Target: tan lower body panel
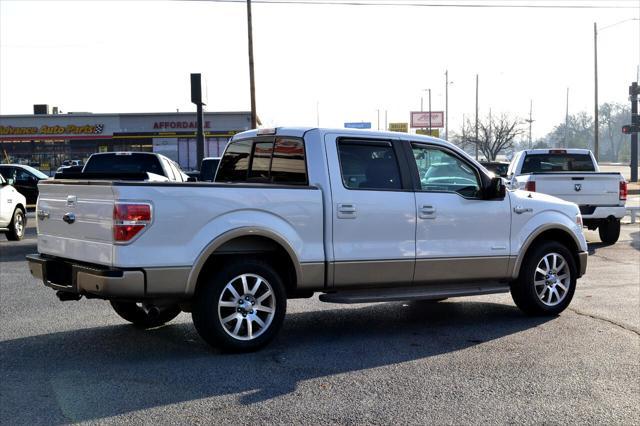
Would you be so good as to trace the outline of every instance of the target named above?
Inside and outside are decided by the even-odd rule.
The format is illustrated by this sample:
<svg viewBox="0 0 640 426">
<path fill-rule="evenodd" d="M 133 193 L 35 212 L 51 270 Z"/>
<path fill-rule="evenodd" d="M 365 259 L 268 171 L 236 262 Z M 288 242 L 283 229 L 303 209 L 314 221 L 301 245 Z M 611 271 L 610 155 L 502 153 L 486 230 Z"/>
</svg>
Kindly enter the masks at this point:
<svg viewBox="0 0 640 426">
<path fill-rule="evenodd" d="M 186 291 L 187 283 L 191 267 L 171 267 L 169 268 L 146 268 L 145 270 L 147 285 L 146 294 L 149 296 L 175 295 L 184 296 Z"/>
<path fill-rule="evenodd" d="M 325 283 L 325 266 L 324 262 L 318 262 L 314 263 L 300 263 L 301 276 L 298 280 L 298 289 L 303 290 L 320 290 L 324 289 Z"/>
<path fill-rule="evenodd" d="M 386 284 L 393 284 L 412 283 L 413 275 L 414 259 L 409 260 L 360 261 L 338 262 L 334 262 L 334 287 L 371 286 Z"/>
<path fill-rule="evenodd" d="M 420 283 L 440 282 L 453 281 L 468 281 L 498 279 L 506 279 L 509 275 L 509 256 L 494 256 L 492 257 L 441 258 L 433 259 L 417 259 L 415 267 L 415 272 L 414 283 Z"/>
</svg>

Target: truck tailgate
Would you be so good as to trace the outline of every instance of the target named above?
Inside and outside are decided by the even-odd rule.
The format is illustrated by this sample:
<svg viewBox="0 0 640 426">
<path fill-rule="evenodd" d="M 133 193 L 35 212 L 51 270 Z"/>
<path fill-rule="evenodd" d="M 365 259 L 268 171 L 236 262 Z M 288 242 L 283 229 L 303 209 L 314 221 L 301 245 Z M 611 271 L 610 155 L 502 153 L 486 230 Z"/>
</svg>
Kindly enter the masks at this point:
<svg viewBox="0 0 640 426">
<path fill-rule="evenodd" d="M 562 199 L 582 205 L 614 206 L 620 204 L 619 196 L 620 184 L 620 175 L 616 173 L 595 173 L 537 173 L 534 175 L 536 184 L 536 191 L 552 195 Z"/>
<path fill-rule="evenodd" d="M 38 228 L 38 251 L 43 254 L 53 255 L 76 260 L 110 266 L 113 260 L 113 220 L 114 194 L 110 183 L 104 182 L 55 182 L 39 183 L 39 196 L 36 213 Z"/>
</svg>

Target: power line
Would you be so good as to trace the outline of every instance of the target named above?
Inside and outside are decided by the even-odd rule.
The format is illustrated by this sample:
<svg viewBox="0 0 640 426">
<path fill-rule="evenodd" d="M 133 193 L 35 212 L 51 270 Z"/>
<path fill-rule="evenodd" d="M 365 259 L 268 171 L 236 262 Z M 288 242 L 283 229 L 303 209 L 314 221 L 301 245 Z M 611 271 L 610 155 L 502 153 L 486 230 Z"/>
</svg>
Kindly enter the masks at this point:
<svg viewBox="0 0 640 426">
<path fill-rule="evenodd" d="M 353 6 L 411 7 L 455 8 L 506 8 L 529 9 L 640 9 L 640 6 L 630 6 L 618 4 L 612 5 L 608 2 L 601 2 L 601 4 L 535 4 L 531 3 L 515 4 L 483 3 L 471 3 L 467 0 L 467 3 L 440 3 L 399 1 L 395 2 L 385 1 L 374 2 L 373 0 L 339 0 L 335 1 L 327 0 L 252 0 L 252 3 L 271 4 L 312 5 Z M 190 1 L 203 1 L 215 3 L 245 3 L 247 0 L 187 0 Z"/>
</svg>

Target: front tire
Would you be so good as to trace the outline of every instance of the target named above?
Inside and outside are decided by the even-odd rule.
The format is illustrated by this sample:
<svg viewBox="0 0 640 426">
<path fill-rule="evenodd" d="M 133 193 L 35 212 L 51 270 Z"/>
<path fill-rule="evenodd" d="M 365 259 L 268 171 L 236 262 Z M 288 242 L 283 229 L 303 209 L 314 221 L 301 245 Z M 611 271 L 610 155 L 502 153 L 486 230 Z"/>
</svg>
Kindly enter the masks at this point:
<svg viewBox="0 0 640 426">
<path fill-rule="evenodd" d="M 23 210 L 16 208 L 11 222 L 9 225 L 9 230 L 6 234 L 8 240 L 13 241 L 19 241 L 23 239 L 25 231 L 26 225 L 26 216 Z"/>
<path fill-rule="evenodd" d="M 619 219 L 613 219 L 604 221 L 599 225 L 598 229 L 600 238 L 603 243 L 608 244 L 613 244 L 617 242 L 619 238 L 621 226 L 621 223 Z"/>
<path fill-rule="evenodd" d="M 516 305 L 528 315 L 556 315 L 563 311 L 570 303 L 575 291 L 577 274 L 577 270 L 574 258 L 570 251 L 563 245 L 554 241 L 544 241 L 534 246 L 526 255 L 518 279 L 511 284 L 511 295 Z"/>
<path fill-rule="evenodd" d="M 286 292 L 280 276 L 269 264 L 258 259 L 237 259 L 227 263 L 218 270 L 205 277 L 200 283 L 196 292 L 192 315 L 195 327 L 201 337 L 210 345 L 227 351 L 238 352 L 248 352 L 256 350 L 266 345 L 276 336 L 284 320 L 286 309 Z"/>
<path fill-rule="evenodd" d="M 170 321 L 179 315 L 181 311 L 178 305 L 160 306 L 152 306 L 130 302 L 110 301 L 111 306 L 120 317 L 140 328 L 152 328 L 160 326 Z"/>
</svg>

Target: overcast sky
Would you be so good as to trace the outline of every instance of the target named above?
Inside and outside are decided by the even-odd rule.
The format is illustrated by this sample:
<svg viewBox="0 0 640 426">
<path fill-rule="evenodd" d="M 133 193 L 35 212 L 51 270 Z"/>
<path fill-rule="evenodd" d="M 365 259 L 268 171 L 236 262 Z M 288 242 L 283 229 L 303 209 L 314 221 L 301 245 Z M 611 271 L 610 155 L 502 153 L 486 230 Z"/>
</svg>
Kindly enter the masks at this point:
<svg viewBox="0 0 640 426">
<path fill-rule="evenodd" d="M 410 110 L 419 110 L 421 95 L 427 110 L 427 88 L 432 88 L 432 110 L 444 110 L 445 70 L 449 71 L 450 132 L 459 129 L 463 114 L 474 115 L 476 72 L 480 77 L 480 115 L 505 112 L 525 119 L 533 99 L 533 138 L 542 136 L 564 119 L 566 90 L 570 87 L 569 112 L 593 111 L 593 22 L 599 23 L 599 101 L 627 103 L 629 82 L 636 80 L 640 55 L 640 1 L 519 1 L 467 0 L 458 4 L 615 5 L 628 8 L 583 9 L 420 7 L 399 6 L 411 0 L 385 1 L 395 6 L 365 6 L 253 4 L 255 63 L 258 113 L 264 125 L 316 125 L 318 104 L 321 126 L 340 126 L 347 121 L 371 121 L 376 128 L 378 109 L 383 124 L 386 109 L 389 122 L 407 122 Z M 214 2 L 34 1 L 0 1 L 0 114 L 30 114 L 34 103 L 47 103 L 68 111 L 117 112 L 193 111 L 189 100 L 189 72 L 202 72 L 207 79 L 208 111 L 249 110 L 246 5 Z M 456 3 L 422 0 L 418 3 Z M 623 20 L 631 20 L 608 28 L 603 28 Z"/>
</svg>

